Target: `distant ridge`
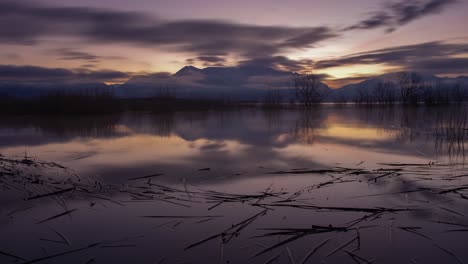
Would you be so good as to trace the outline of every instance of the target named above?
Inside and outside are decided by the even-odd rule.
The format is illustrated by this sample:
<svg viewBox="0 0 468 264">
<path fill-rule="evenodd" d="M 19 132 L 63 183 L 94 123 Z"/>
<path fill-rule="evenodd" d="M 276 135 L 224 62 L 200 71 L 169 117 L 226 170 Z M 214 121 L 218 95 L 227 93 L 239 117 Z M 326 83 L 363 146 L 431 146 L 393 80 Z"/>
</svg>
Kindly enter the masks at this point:
<svg viewBox="0 0 468 264">
<path fill-rule="evenodd" d="M 32 97 L 58 89 L 73 91 L 89 90 L 93 88 L 100 89 L 106 88 L 119 98 L 136 98 L 153 97 L 162 95 L 183 98 L 198 98 L 232 100 L 253 101 L 262 101 L 270 90 L 276 90 L 283 102 L 294 100 L 293 78 L 296 73 L 277 70 L 273 68 L 253 65 L 243 65 L 234 67 L 215 67 L 199 68 L 192 66 L 185 66 L 174 74 L 164 73 L 158 73 L 135 76 L 124 83 L 119 85 L 107 85 L 103 83 L 98 83 L 42 82 L 38 83 L 30 82 L 0 82 L 0 96 L 25 97 Z M 330 102 L 348 102 L 355 101 L 357 97 L 367 94 L 371 101 L 378 83 L 383 82 L 391 83 L 397 97 L 399 86 L 398 87 L 399 72 L 394 72 L 373 77 L 358 83 L 346 85 L 337 89 L 330 89 L 325 83 L 321 83 L 321 88 L 327 96 L 324 100 Z M 468 77 L 462 75 L 454 78 L 442 77 L 425 73 L 417 73 L 421 78 L 421 82 L 428 84 L 437 84 L 437 89 L 447 89 L 456 85 L 468 90 Z"/>
<path fill-rule="evenodd" d="M 175 73 L 174 75 L 179 76 L 181 76 L 194 73 L 195 72 L 199 72 L 202 70 L 198 68 L 193 66 L 185 66 Z"/>
</svg>

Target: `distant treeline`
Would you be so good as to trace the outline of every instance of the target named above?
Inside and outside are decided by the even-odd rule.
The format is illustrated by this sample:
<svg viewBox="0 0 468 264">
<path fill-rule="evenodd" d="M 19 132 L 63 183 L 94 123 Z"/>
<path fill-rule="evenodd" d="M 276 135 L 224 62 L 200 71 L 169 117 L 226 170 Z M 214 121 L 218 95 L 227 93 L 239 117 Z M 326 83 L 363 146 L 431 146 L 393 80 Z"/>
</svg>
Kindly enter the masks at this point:
<svg viewBox="0 0 468 264">
<path fill-rule="evenodd" d="M 29 98 L 8 97 L 6 96 L 0 97 L 0 114 L 34 114 L 57 115 L 86 114 L 102 114 L 115 113 L 127 111 L 152 111 L 156 112 L 182 110 L 205 110 L 237 105 L 225 101 L 219 100 L 187 99 L 180 99 L 170 96 L 158 96 L 146 98 L 121 98 L 115 97 L 109 89 L 85 89 L 87 90 L 74 91 L 60 90 L 49 92 L 37 97 Z"/>
<path fill-rule="evenodd" d="M 408 72 L 403 72 L 398 75 L 396 80 L 390 81 L 382 80 L 366 85 L 357 86 L 351 95 L 343 96 L 330 96 L 333 92 L 321 82 L 320 76 L 312 74 L 296 75 L 294 79 L 294 87 L 286 93 L 278 89 L 266 89 L 263 100 L 243 102 L 220 98 L 214 99 L 184 99 L 175 97 L 167 86 L 151 97 L 131 98 L 123 98 L 115 96 L 115 92 L 112 88 L 80 89 L 62 89 L 45 92 L 37 96 L 25 97 L 19 97 L 0 95 L 0 114 L 43 114 L 58 115 L 81 114 L 102 114 L 129 111 L 152 111 L 156 112 L 186 110 L 205 110 L 234 107 L 259 104 L 265 107 L 277 108 L 290 107 L 299 107 L 310 108 L 325 102 L 330 103 L 380 104 L 385 105 L 395 104 L 408 105 L 417 105 L 421 104 L 430 105 L 458 104 L 468 101 L 468 88 L 466 84 L 461 82 L 443 83 L 439 80 L 430 82 L 424 81 L 422 77 L 416 73 Z"/>
<path fill-rule="evenodd" d="M 354 100 L 355 103 L 373 103 L 388 104 L 399 103 L 407 105 L 409 104 L 413 105 L 420 104 L 432 105 L 441 104 L 460 103 L 468 100 L 468 90 L 463 83 L 457 82 L 450 85 L 439 81 L 433 82 L 427 82 L 422 80 L 421 76 L 416 73 L 404 72 L 399 74 L 398 79 L 398 83 L 387 81 L 380 81 L 371 89 L 367 89 L 367 87 L 361 87 L 356 90 L 356 94 Z"/>
<path fill-rule="evenodd" d="M 345 92 L 341 89 L 333 91 L 329 89 L 324 89 L 322 84 L 320 75 L 308 74 L 298 75 L 294 77 L 294 86 L 295 96 L 294 103 L 303 105 L 306 109 L 324 102 L 333 103 L 379 104 L 391 104 L 414 105 L 422 104 L 429 105 L 434 105 L 460 103 L 468 101 L 468 85 L 462 81 L 454 81 L 450 83 L 444 82 L 440 79 L 429 80 L 424 80 L 422 76 L 417 73 L 411 72 L 399 72 L 393 81 L 381 79 L 371 82 L 358 84 L 349 91 Z M 283 104 L 289 100 L 283 97 L 277 90 L 271 89 L 267 93 L 264 99 L 264 104 L 270 106 Z"/>
</svg>

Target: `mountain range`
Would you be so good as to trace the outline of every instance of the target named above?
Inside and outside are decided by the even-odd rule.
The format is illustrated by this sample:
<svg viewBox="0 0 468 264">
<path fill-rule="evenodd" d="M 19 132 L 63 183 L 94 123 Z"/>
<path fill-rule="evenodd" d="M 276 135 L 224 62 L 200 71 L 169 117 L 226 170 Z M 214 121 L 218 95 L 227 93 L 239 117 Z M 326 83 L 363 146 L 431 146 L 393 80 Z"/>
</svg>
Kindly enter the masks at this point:
<svg viewBox="0 0 468 264">
<path fill-rule="evenodd" d="M 251 100 L 249 101 L 261 100 L 264 96 L 266 91 L 271 88 L 277 89 L 286 95 L 290 92 L 293 73 L 278 71 L 271 68 L 259 67 L 210 67 L 201 69 L 191 66 L 186 66 L 174 74 L 170 75 L 157 74 L 153 75 L 137 76 L 132 78 L 125 83 L 116 87 L 116 95 L 120 97 L 137 97 L 156 96 L 162 93 L 170 93 L 170 95 L 180 98 L 199 98 L 236 100 Z"/>
<path fill-rule="evenodd" d="M 134 76 L 125 83 L 116 85 L 107 85 L 103 83 L 76 83 L 64 82 L 54 83 L 42 82 L 38 83 L 24 82 L 0 82 L 0 96 L 23 97 L 34 97 L 57 89 L 77 91 L 106 88 L 119 98 L 139 98 L 159 96 L 171 96 L 179 98 L 192 98 L 219 99 L 235 101 L 262 101 L 270 91 L 274 90 L 285 101 L 294 100 L 293 78 L 298 73 L 286 72 L 267 67 L 250 66 L 230 67 L 209 67 L 202 69 L 191 66 L 185 66 L 174 74 L 162 73 Z M 352 101 L 362 94 L 373 96 L 378 83 L 385 81 L 391 84 L 396 94 L 398 87 L 399 73 L 389 73 L 368 79 L 359 83 L 346 85 L 337 89 L 331 89 L 325 83 L 321 83 L 321 89 L 325 101 Z M 440 77 L 430 74 L 419 73 L 422 83 L 438 84 L 437 89 L 444 89 L 458 84 L 468 91 L 468 77 L 462 76 L 454 78 Z"/>
</svg>

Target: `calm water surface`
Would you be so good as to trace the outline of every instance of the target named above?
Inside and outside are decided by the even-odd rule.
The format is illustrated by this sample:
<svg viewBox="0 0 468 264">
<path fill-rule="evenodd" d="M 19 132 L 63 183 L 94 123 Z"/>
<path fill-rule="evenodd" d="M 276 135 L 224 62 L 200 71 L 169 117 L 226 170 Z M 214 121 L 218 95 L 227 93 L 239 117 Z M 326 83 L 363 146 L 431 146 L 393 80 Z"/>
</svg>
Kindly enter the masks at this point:
<svg viewBox="0 0 468 264">
<path fill-rule="evenodd" d="M 390 107 L 329 107 L 309 111 L 247 109 L 227 111 L 163 113 L 126 113 L 121 115 L 80 117 L 0 117 L 0 153 L 6 157 L 31 157 L 64 165 L 89 183 L 114 186 L 110 189 L 96 189 L 92 195 L 80 195 L 77 191 L 26 201 L 33 193 L 45 193 L 25 184 L 13 188 L 2 183 L 0 215 L 0 252 L 15 255 L 0 254 L 0 263 L 21 263 L 39 259 L 38 263 L 225 263 L 300 263 L 314 248 L 326 241 L 305 263 L 367 263 L 459 263 L 468 260 L 466 247 L 468 196 L 465 165 L 465 148 L 468 137 L 468 127 L 465 107 L 410 108 Z M 261 212 L 232 238 L 225 234 L 189 249 L 185 247 L 226 230 Z M 337 231 L 312 232 L 312 226 L 347 227 Z M 230 195 L 268 195 L 262 198 L 228 199 L 226 193 Z M 257 253 L 290 238 L 295 238 L 254 258 Z M 55 179 L 61 179 L 63 171 L 46 170 Z M 40 223 L 46 219 L 71 209 L 72 213 Z M 154 174 L 162 175 L 135 180 L 131 179 Z M 373 209 L 378 211 L 354 210 L 349 208 Z M 53 255 L 78 250 L 61 256 Z M 92 243 L 102 244 L 87 248 Z"/>
</svg>

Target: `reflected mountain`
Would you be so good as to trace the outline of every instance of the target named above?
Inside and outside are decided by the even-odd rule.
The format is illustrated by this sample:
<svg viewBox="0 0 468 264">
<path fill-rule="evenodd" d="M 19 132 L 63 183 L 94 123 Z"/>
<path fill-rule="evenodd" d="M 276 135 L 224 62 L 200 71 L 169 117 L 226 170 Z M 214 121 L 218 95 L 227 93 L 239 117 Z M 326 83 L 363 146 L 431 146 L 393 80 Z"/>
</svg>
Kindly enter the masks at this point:
<svg viewBox="0 0 468 264">
<path fill-rule="evenodd" d="M 4 154 L 22 155 L 25 151 L 33 155 L 40 155 L 45 152 L 67 150 L 73 145 L 77 156 L 82 156 L 80 152 L 86 153 L 117 154 L 121 151 L 132 149 L 135 154 L 136 161 L 142 161 L 136 146 L 140 146 L 153 155 L 159 155 L 163 144 L 176 156 L 186 159 L 187 153 L 191 153 L 191 162 L 204 159 L 206 164 L 211 158 L 225 161 L 240 162 L 249 157 L 255 157 L 249 162 L 258 163 L 289 160 L 299 166 L 312 162 L 324 165 L 340 162 L 348 163 L 359 162 L 370 154 L 378 159 L 395 159 L 399 156 L 425 160 L 439 160 L 455 162 L 463 162 L 468 138 L 466 106 L 428 107 L 366 107 L 348 106 L 340 107 L 325 106 L 308 111 L 283 109 L 265 109 L 249 108 L 241 110 L 152 113 L 126 113 L 117 115 L 89 116 L 75 118 L 25 117 L 2 117 L 0 124 L 0 152 Z M 132 155 L 127 151 L 126 161 L 132 163 Z M 116 143 L 120 144 L 121 149 L 113 149 Z M 353 154 L 343 158 L 344 153 Z M 184 145 L 183 150 L 176 150 Z M 294 153 L 291 157 L 288 153 Z"/>
</svg>

